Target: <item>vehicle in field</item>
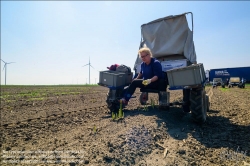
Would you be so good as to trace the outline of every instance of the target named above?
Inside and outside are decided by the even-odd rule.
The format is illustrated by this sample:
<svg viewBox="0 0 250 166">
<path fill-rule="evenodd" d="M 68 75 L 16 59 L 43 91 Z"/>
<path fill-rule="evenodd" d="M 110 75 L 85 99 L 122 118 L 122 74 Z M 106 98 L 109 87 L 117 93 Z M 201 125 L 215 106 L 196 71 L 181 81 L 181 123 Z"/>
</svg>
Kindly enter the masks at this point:
<svg viewBox="0 0 250 166">
<path fill-rule="evenodd" d="M 193 120 L 199 123 L 202 123 L 206 121 L 207 112 L 209 109 L 209 97 L 206 95 L 205 88 L 206 77 L 203 65 L 202 63 L 197 64 L 194 44 L 193 39 L 193 14 L 190 12 L 177 15 L 173 15 L 157 19 L 148 23 L 141 25 L 141 39 L 139 48 L 146 47 L 150 48 L 154 58 L 160 61 L 162 65 L 162 71 L 166 76 L 164 80 L 159 80 L 166 85 L 166 91 L 160 91 L 157 89 L 140 89 L 141 94 L 139 99 L 141 104 L 143 105 L 147 104 L 148 98 L 148 93 L 157 93 L 159 97 L 159 108 L 168 110 L 170 106 L 181 105 L 184 112 L 191 112 Z M 115 112 L 118 111 L 120 105 L 119 101 L 123 96 L 123 90 L 129 83 L 132 77 L 129 72 L 126 73 L 118 71 L 100 71 L 99 83 L 98 84 L 109 88 L 106 102 L 111 112 Z M 170 103 L 170 94 L 168 90 L 183 90 L 183 101 Z M 134 67 L 135 73 L 140 73 L 139 68 L 142 61 L 137 54 Z M 187 18 L 187 14 L 191 14 L 191 20 L 192 30 L 189 29 Z"/>
<path fill-rule="evenodd" d="M 245 86 L 246 80 L 244 79 L 242 79 L 238 86 L 240 88 L 245 88 Z"/>
<path fill-rule="evenodd" d="M 214 78 L 213 81 L 212 86 L 215 87 L 220 86 L 225 87 L 225 85 L 223 81 L 222 82 L 222 78 Z"/>
<path fill-rule="evenodd" d="M 212 82 L 214 78 L 222 78 L 222 80 L 225 80 L 230 78 L 231 77 L 237 77 L 244 78 L 246 83 L 250 83 L 250 66 L 245 66 L 247 67 L 240 67 L 226 68 L 210 69 L 208 73 L 209 77 L 209 81 Z"/>
<path fill-rule="evenodd" d="M 228 88 L 229 87 L 230 88 L 236 86 L 240 87 L 241 88 L 245 88 L 245 80 L 244 79 L 240 80 L 240 77 L 230 77 L 229 82 Z"/>
</svg>

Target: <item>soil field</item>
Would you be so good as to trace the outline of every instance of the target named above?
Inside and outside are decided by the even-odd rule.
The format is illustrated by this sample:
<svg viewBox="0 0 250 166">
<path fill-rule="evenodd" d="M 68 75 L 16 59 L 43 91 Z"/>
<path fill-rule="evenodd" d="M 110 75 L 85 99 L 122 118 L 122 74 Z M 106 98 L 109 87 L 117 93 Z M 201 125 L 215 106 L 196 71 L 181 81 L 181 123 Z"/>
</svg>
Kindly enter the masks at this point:
<svg viewBox="0 0 250 166">
<path fill-rule="evenodd" d="M 114 121 L 106 105 L 107 88 L 98 86 L 78 86 L 1 86 L 1 128 L 0 138 L 1 156 L 0 165 L 90 165 L 97 166 L 114 165 L 167 166 L 187 166 L 191 165 L 214 166 L 250 165 L 250 88 L 249 84 L 245 89 L 236 88 L 213 88 L 209 86 L 205 88 L 210 98 L 210 110 L 207 114 L 207 121 L 202 125 L 194 123 L 191 118 L 191 113 L 184 114 L 180 106 L 171 107 L 168 112 L 157 108 L 158 95 L 149 93 L 149 104 L 145 107 L 140 105 L 138 100 L 140 93 L 138 89 L 135 94 L 136 98 L 132 98 L 124 111 L 124 118 Z M 182 90 L 170 91 L 170 102 L 177 101 L 182 101 Z M 155 102 L 155 106 L 150 104 L 151 100 Z"/>
</svg>

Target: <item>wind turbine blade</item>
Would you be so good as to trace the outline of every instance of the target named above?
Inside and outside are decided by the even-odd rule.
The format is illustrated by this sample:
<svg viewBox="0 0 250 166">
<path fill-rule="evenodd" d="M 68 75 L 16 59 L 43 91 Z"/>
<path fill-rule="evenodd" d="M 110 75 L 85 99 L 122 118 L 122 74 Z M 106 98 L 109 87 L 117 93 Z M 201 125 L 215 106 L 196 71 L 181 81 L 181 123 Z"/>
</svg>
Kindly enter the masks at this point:
<svg viewBox="0 0 250 166">
<path fill-rule="evenodd" d="M 90 64 L 85 64 L 87 65 L 81 66 L 83 67 L 88 65 Z"/>
<path fill-rule="evenodd" d="M 94 68 L 91 64 L 90 66 L 94 69 Z"/>
<path fill-rule="evenodd" d="M 6 62 L 1 59 L 5 64 Z"/>
<path fill-rule="evenodd" d="M 5 64 L 2 71 L 3 71 L 6 65 L 7 64 Z"/>
<path fill-rule="evenodd" d="M 10 63 L 6 63 L 9 64 L 14 63 L 16 62 L 8 62 Z"/>
</svg>

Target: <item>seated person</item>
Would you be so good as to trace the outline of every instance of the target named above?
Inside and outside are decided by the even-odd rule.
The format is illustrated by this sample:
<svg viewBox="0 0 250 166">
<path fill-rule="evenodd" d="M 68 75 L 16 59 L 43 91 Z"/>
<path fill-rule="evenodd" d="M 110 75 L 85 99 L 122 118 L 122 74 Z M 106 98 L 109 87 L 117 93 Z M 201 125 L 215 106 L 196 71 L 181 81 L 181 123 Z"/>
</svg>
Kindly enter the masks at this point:
<svg viewBox="0 0 250 166">
<path fill-rule="evenodd" d="M 137 87 L 141 88 L 150 89 L 156 89 L 162 91 L 166 91 L 166 86 L 165 86 L 162 84 L 160 84 L 160 79 L 163 79 L 164 75 L 163 77 L 162 67 L 160 62 L 154 58 L 152 56 L 151 50 L 148 48 L 141 48 L 138 53 L 143 62 L 141 64 L 141 70 L 139 74 L 138 75 L 126 89 L 124 89 L 124 98 L 121 99 L 123 103 L 123 104 L 127 105 L 128 102 L 131 97 L 135 91 Z M 145 81 L 147 85 L 145 85 L 141 82 Z"/>
</svg>

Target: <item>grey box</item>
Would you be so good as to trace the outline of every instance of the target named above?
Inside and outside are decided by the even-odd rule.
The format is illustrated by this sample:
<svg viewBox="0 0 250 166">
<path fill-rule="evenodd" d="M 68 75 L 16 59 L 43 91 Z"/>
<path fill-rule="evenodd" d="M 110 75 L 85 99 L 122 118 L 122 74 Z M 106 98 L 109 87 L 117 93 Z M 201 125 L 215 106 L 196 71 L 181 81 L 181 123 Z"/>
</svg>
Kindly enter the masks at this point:
<svg viewBox="0 0 250 166">
<path fill-rule="evenodd" d="M 198 63 L 200 64 L 197 64 L 185 67 L 169 70 L 167 71 L 167 75 L 170 87 L 177 86 L 189 86 L 202 84 L 205 80 L 206 79 L 205 74 L 204 68 L 202 63 Z"/>
<path fill-rule="evenodd" d="M 115 87 L 122 86 L 126 85 L 127 78 L 127 74 L 121 72 L 106 70 L 108 71 L 100 71 L 99 76 L 99 84 L 101 84 L 107 86 L 111 86 Z"/>
</svg>

